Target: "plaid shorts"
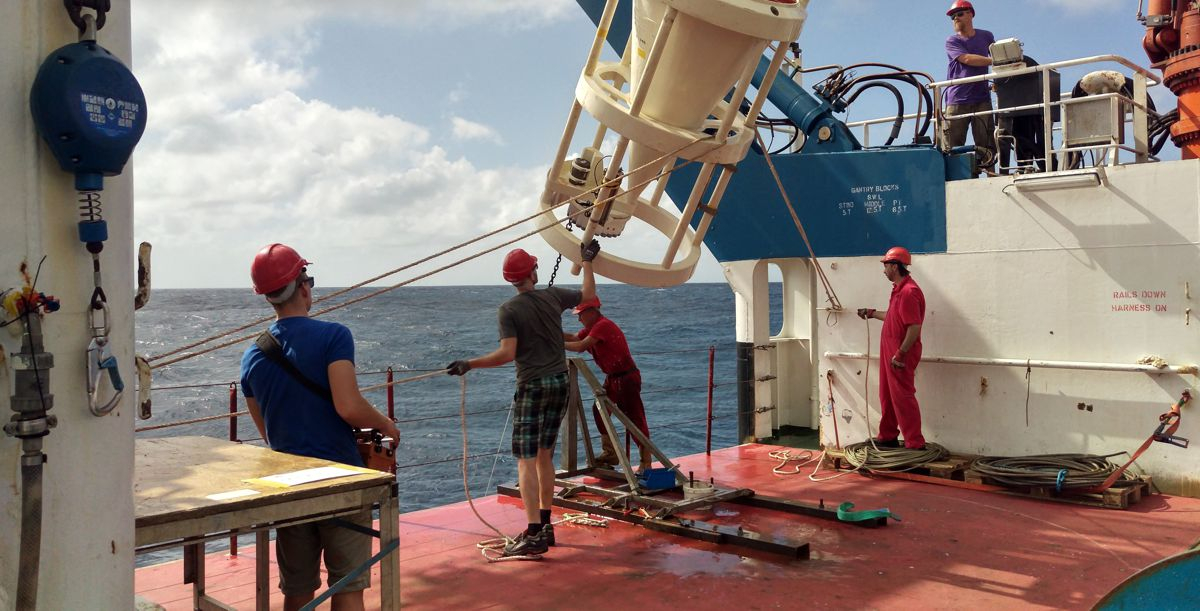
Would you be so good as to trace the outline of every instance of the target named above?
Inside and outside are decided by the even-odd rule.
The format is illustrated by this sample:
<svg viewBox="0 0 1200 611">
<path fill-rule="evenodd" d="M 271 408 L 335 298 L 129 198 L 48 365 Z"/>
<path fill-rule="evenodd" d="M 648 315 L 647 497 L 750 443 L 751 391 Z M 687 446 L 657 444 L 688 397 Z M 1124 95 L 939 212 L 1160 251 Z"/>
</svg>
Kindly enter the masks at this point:
<svg viewBox="0 0 1200 611">
<path fill-rule="evenodd" d="M 513 420 L 512 447 L 513 455 L 519 459 L 536 457 L 538 449 L 551 449 L 555 447 L 559 429 L 567 408 L 569 387 L 566 372 L 518 384 L 513 401 Z"/>
</svg>

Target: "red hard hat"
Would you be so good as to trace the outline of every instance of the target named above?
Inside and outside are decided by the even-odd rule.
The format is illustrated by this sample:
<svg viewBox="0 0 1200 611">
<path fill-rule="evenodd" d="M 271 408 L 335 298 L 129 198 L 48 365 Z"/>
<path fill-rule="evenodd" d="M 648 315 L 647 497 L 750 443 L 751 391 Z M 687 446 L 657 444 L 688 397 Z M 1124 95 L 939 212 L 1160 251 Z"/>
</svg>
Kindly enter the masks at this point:
<svg viewBox="0 0 1200 611">
<path fill-rule="evenodd" d="M 898 262 L 907 266 L 911 264 L 911 254 L 905 247 L 896 246 L 889 249 L 881 260 L 882 263 L 894 262 Z"/>
<path fill-rule="evenodd" d="M 251 276 L 256 294 L 268 294 L 279 290 L 287 286 L 292 280 L 298 277 L 301 272 L 310 262 L 301 257 L 294 249 L 283 244 L 275 243 L 265 247 L 256 255 L 251 268 Z"/>
<path fill-rule="evenodd" d="M 510 251 L 506 256 L 503 263 L 503 276 L 505 280 L 511 283 L 520 282 L 530 275 L 536 266 L 538 259 L 521 248 Z"/>
<path fill-rule="evenodd" d="M 963 10 L 970 10 L 973 16 L 975 13 L 972 3 L 967 0 L 955 0 L 946 13 L 949 16 L 956 11 Z"/>
<path fill-rule="evenodd" d="M 601 308 L 601 303 L 598 297 L 597 297 L 590 300 L 582 302 L 573 309 L 573 313 L 577 315 L 591 308 Z"/>
</svg>

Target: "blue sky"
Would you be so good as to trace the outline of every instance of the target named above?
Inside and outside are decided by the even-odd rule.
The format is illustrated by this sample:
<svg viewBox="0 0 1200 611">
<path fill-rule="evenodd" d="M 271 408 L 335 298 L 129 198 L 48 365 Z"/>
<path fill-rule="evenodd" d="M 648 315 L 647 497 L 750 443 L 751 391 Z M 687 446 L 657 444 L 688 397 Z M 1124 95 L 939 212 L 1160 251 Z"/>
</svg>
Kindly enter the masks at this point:
<svg viewBox="0 0 1200 611">
<path fill-rule="evenodd" d="M 573 0 L 406 0 L 399 2 L 274 0 L 185 3 L 133 0 L 134 69 L 146 89 L 150 126 L 135 156 L 136 238 L 154 243 L 157 287 L 247 287 L 248 263 L 260 246 L 276 240 L 292 244 L 316 263 L 313 271 L 325 285 L 346 286 L 533 212 L 595 29 Z M 881 61 L 945 77 L 943 41 L 952 32 L 944 1 L 813 0 L 800 40 L 806 65 Z M 1028 55 L 1045 62 L 1112 53 L 1146 66 L 1133 0 L 978 1 L 975 24 L 1001 38 L 1020 37 Z M 426 284 L 499 284 L 500 252 L 432 277 Z M 853 106 L 850 121 L 893 113 L 890 94 L 875 90 Z M 707 254 L 693 281 L 722 281 L 718 264 Z M 553 251 L 536 237 L 521 244 L 540 257 L 553 258 Z M 1156 89 L 1161 108 L 1175 105 L 1168 91 Z M 1063 73 L 1064 90 L 1085 71 Z M 605 246 L 637 249 L 616 239 Z M 409 278 L 403 273 L 383 283 Z"/>
</svg>

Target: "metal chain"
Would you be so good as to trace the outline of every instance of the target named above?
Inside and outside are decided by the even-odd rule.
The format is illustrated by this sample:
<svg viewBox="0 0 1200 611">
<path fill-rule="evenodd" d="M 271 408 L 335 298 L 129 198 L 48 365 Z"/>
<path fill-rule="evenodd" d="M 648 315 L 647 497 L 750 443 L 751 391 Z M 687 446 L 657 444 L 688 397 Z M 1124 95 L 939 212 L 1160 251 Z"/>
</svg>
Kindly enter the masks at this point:
<svg viewBox="0 0 1200 611">
<path fill-rule="evenodd" d="M 547 286 L 548 288 L 553 287 L 563 257 L 560 252 L 557 257 Z M 568 231 L 571 231 L 574 225 L 574 219 L 568 218 L 565 223 L 565 226 Z"/>
</svg>

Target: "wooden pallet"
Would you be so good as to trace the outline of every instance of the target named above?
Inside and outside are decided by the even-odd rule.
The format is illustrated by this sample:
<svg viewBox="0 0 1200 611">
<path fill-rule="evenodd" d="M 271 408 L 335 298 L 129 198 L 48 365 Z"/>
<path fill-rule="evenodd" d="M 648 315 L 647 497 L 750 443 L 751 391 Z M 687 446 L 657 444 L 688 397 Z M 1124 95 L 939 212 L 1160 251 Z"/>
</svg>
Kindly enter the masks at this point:
<svg viewBox="0 0 1200 611">
<path fill-rule="evenodd" d="M 995 492 L 1045 500 L 1114 509 L 1125 509 L 1140 502 L 1143 497 L 1150 494 L 1151 477 L 1143 476 L 1136 480 L 1120 481 L 1104 492 L 1058 491 L 1051 487 L 1014 488 L 1000 485 L 991 479 L 970 468 L 976 456 L 952 454 L 943 460 L 927 463 L 921 467 L 901 473 L 874 472 L 875 475 L 928 483 L 941 483 L 933 480 L 948 480 L 945 485 L 951 485 L 955 482 L 962 482 L 963 486 L 982 491 Z M 845 471 L 854 469 L 841 450 L 826 450 L 825 467 Z"/>
<path fill-rule="evenodd" d="M 1125 509 L 1140 502 L 1143 497 L 1150 494 L 1152 479 L 1148 476 L 1141 476 L 1137 479 L 1119 481 L 1103 492 L 1092 492 L 1073 490 L 1058 491 L 1053 487 L 1035 487 L 1021 488 L 1005 487 L 1004 493 L 1045 500 L 1113 509 Z M 968 470 L 965 475 L 967 483 L 976 483 L 988 485 L 997 485 L 992 479 L 972 470 Z"/>
</svg>

